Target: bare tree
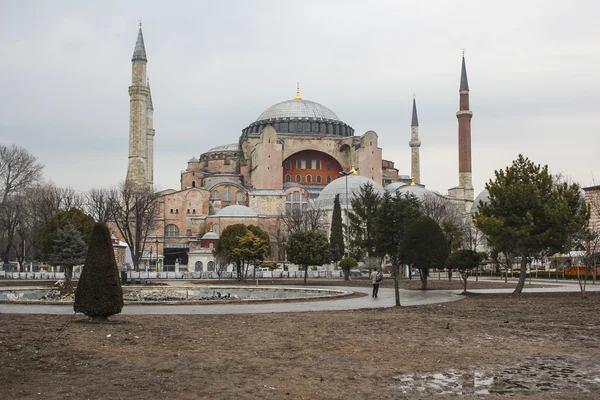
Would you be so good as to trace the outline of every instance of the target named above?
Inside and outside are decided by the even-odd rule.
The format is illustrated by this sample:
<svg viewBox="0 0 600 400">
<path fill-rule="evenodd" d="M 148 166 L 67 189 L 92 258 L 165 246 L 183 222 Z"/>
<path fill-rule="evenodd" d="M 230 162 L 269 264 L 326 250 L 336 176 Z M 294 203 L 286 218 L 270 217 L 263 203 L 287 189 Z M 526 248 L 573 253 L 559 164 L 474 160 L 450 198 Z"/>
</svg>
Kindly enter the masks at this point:
<svg viewBox="0 0 600 400">
<path fill-rule="evenodd" d="M 116 189 L 110 190 L 110 205 L 109 207 L 111 220 L 117 228 L 123 239 L 131 250 L 132 258 L 135 270 L 139 270 L 139 266 L 146 243 L 147 238 L 152 231 L 155 225 L 155 221 L 158 210 L 158 194 L 150 187 L 143 187 L 126 182 L 121 182 Z"/>
<path fill-rule="evenodd" d="M 281 214 L 281 218 L 289 234 L 290 234 L 300 231 L 304 231 L 325 232 L 325 214 L 323 210 L 314 206 L 311 202 L 307 203 L 305 208 L 286 207 L 285 211 Z"/>
<path fill-rule="evenodd" d="M 9 196 L 15 193 L 20 193 L 37 182 L 42 179 L 42 174 L 43 166 L 37 163 L 37 158 L 27 152 L 24 148 L 14 145 L 8 147 L 4 145 L 0 145 L 0 196 L 2 205 L 6 202 Z"/>
<path fill-rule="evenodd" d="M 456 204 L 443 196 L 435 194 L 426 194 L 421 200 L 421 209 L 424 215 L 429 217 L 436 221 L 439 225 L 443 221 L 451 221 L 457 223 L 463 218 L 460 211 Z"/>
<path fill-rule="evenodd" d="M 92 189 L 85 194 L 85 206 L 86 212 L 94 218 L 98 222 L 108 222 L 110 218 L 111 213 L 110 209 L 111 201 L 111 194 L 110 190 L 104 189 Z"/>
</svg>

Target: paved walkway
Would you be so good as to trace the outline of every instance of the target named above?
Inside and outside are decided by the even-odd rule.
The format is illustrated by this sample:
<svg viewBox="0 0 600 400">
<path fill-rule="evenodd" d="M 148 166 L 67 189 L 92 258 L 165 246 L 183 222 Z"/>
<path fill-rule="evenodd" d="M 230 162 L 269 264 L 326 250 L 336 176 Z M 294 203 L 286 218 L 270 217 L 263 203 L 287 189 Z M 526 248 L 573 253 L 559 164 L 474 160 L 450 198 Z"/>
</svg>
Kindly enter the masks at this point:
<svg viewBox="0 0 600 400">
<path fill-rule="evenodd" d="M 131 315 L 199 314 L 235 314 L 258 313 L 322 311 L 349 310 L 393 307 L 395 303 L 393 289 L 379 289 L 379 298 L 375 299 L 370 296 L 371 287 L 342 287 L 333 286 L 314 288 L 367 293 L 365 297 L 331 300 L 272 303 L 240 304 L 170 305 L 125 305 L 122 314 Z M 459 290 L 431 290 L 427 291 L 411 290 L 400 290 L 401 306 L 408 306 L 449 302 L 463 299 Z M 0 313 L 47 314 L 73 314 L 73 305 L 46 305 L 0 304 Z M 555 282 L 543 280 L 533 280 L 532 283 L 543 284 L 551 287 L 525 287 L 523 292 L 579 292 L 579 285 L 575 282 Z M 510 293 L 514 291 L 514 287 L 504 289 L 468 289 L 474 293 Z M 600 291 L 600 284 L 588 284 L 587 291 Z M 289 286 L 267 286 L 271 288 L 292 288 Z M 498 282 L 498 279 L 480 279 L 480 281 L 489 281 Z"/>
</svg>

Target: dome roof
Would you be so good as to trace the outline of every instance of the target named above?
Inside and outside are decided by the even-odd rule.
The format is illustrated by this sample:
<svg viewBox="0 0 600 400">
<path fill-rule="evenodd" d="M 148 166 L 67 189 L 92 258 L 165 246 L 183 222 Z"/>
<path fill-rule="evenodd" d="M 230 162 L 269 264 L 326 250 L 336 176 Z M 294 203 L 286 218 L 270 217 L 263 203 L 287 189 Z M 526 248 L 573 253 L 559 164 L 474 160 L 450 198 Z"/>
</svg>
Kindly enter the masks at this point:
<svg viewBox="0 0 600 400">
<path fill-rule="evenodd" d="M 215 232 L 213 231 L 211 231 L 206 233 L 200 238 L 203 239 L 219 239 L 219 235 Z"/>
<path fill-rule="evenodd" d="M 373 186 L 375 191 L 381 195 L 383 194 L 384 190 L 378 183 L 366 177 L 358 175 L 347 175 L 347 177 L 339 177 L 324 187 L 315 202 L 316 207 L 320 208 L 333 207 L 335 197 L 338 193 L 340 196 L 340 204 L 343 208 L 348 203 L 346 199 L 346 193 L 348 193 L 348 198 L 350 199 L 360 191 L 361 187 L 367 183 L 371 183 Z M 347 191 L 346 188 L 346 179 L 347 181 Z"/>
<path fill-rule="evenodd" d="M 339 121 L 338 116 L 330 109 L 318 103 L 302 99 L 292 99 L 274 105 L 265 110 L 257 119 L 256 122 L 270 119 L 283 118 L 290 118 L 295 119 L 299 118 L 318 119 Z"/>
<path fill-rule="evenodd" d="M 233 144 L 228 144 L 219 146 L 212 148 L 205 153 L 208 153 L 215 152 L 234 151 L 239 151 L 239 144 L 237 143 L 231 143 Z"/>
<path fill-rule="evenodd" d="M 258 213 L 252 209 L 246 206 L 240 205 L 232 205 L 225 207 L 215 214 L 220 217 L 257 217 Z"/>
<path fill-rule="evenodd" d="M 242 187 L 241 183 L 230 178 L 217 178 L 212 180 L 205 184 L 204 189 L 206 190 L 210 190 L 215 186 L 222 183 L 227 183 L 235 185 L 239 187 Z"/>
<path fill-rule="evenodd" d="M 199 160 L 197 158 L 193 157 L 187 161 L 190 162 L 198 162 Z"/>
<path fill-rule="evenodd" d="M 485 189 L 479 193 L 473 202 L 471 206 L 470 213 L 474 213 L 478 211 L 480 201 L 486 204 L 489 200 L 489 192 Z"/>
<path fill-rule="evenodd" d="M 409 184 L 408 185 L 403 183 L 397 182 L 386 186 L 386 190 L 391 193 L 404 194 L 410 194 L 414 195 L 417 199 L 422 200 L 427 196 L 431 195 L 434 193 L 421 186 L 417 185 L 413 186 Z"/>
</svg>

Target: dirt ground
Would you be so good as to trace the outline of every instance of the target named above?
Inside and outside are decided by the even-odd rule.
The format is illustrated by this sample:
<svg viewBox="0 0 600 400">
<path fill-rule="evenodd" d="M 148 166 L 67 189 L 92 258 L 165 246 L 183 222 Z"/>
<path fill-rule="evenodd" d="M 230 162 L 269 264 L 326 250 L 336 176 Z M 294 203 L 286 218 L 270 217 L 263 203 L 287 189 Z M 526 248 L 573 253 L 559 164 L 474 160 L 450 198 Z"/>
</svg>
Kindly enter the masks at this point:
<svg viewBox="0 0 600 400">
<path fill-rule="evenodd" d="M 242 315 L 115 316 L 110 324 L 87 324 L 82 316 L 0 314 L 0 399 L 194 399 L 199 398 L 222 399 L 376 399 L 473 398 L 598 399 L 600 391 L 600 294 L 591 293 L 584 300 L 579 293 L 564 294 L 470 295 L 464 300 L 436 305 L 353 311 Z M 431 279 L 431 288 L 458 288 L 457 283 Z M 348 285 L 366 285 L 356 279 Z M 479 287 L 473 280 L 471 288 Z"/>
</svg>

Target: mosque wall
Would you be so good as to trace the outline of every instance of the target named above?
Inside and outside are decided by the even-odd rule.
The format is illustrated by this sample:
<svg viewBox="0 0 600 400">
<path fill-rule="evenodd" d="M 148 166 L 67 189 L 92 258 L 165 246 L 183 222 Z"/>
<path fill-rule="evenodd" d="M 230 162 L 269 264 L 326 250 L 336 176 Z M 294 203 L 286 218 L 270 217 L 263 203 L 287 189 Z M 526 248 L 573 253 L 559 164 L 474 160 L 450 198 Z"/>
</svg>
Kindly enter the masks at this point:
<svg viewBox="0 0 600 400">
<path fill-rule="evenodd" d="M 355 150 L 356 158 L 356 165 L 359 170 L 359 175 L 364 176 L 380 184 L 382 183 L 382 149 L 378 147 L 378 135 L 373 131 L 367 131 L 361 138 L 359 148 Z"/>
<path fill-rule="evenodd" d="M 259 214 L 269 216 L 276 216 L 280 215 L 283 211 L 285 206 L 285 196 L 282 191 L 282 195 L 257 195 L 249 194 L 249 202 L 248 206 Z"/>
<path fill-rule="evenodd" d="M 252 158 L 252 184 L 255 189 L 281 189 L 283 172 L 282 165 L 282 145 L 277 142 L 277 134 L 272 127 L 266 127 L 260 134 L 260 139 L 256 144 L 251 154 Z"/>
</svg>

